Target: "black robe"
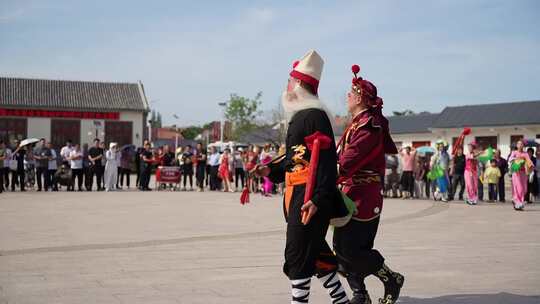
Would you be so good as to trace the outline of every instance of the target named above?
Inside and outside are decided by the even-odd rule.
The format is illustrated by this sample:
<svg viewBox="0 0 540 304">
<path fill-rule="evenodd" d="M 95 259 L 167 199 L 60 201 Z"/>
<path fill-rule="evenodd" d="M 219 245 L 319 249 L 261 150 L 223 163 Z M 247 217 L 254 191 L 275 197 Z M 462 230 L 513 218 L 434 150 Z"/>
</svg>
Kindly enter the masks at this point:
<svg viewBox="0 0 540 304">
<path fill-rule="evenodd" d="M 320 153 L 312 201 L 318 208 L 308 225 L 302 225 L 301 220 L 301 208 L 304 202 L 305 184 L 294 186 L 291 202 L 287 213 L 284 202 L 284 212 L 287 223 L 287 239 L 286 243 L 284 272 L 292 280 L 310 277 L 314 275 L 323 276 L 337 269 L 337 262 L 330 248 L 325 240 L 330 218 L 335 215 L 341 215 L 345 212 L 340 194 L 336 186 L 337 174 L 337 157 L 334 136 L 329 118 L 323 110 L 311 108 L 299 111 L 293 117 L 289 123 L 286 140 L 286 156 L 277 159 L 269 164 L 271 171 L 269 178 L 275 183 L 281 183 L 285 181 L 285 174 L 292 171 L 302 165 L 309 166 L 311 154 L 304 139 L 318 131 L 331 138 L 330 148 L 321 150 Z"/>
</svg>

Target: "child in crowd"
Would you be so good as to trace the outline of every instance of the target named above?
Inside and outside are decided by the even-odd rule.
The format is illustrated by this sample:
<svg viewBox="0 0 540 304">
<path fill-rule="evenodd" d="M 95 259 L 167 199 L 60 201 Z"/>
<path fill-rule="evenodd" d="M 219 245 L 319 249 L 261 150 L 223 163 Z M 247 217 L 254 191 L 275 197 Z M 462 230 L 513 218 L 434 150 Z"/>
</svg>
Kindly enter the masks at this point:
<svg viewBox="0 0 540 304">
<path fill-rule="evenodd" d="M 484 173 L 484 182 L 488 184 L 489 198 L 489 202 L 493 202 L 497 199 L 498 193 L 497 184 L 498 186 L 499 178 L 501 178 L 501 173 L 497 165 L 497 161 L 493 158 L 490 162 L 490 164 L 486 169 Z"/>
</svg>

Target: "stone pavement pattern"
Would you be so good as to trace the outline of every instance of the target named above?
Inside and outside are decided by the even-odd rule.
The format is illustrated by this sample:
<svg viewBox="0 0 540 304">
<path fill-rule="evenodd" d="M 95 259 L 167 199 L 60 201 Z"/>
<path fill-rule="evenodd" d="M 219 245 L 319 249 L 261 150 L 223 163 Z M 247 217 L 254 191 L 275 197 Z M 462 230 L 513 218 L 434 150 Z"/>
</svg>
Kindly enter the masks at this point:
<svg viewBox="0 0 540 304">
<path fill-rule="evenodd" d="M 241 207 L 238 202 L 239 194 L 182 192 L 124 192 L 107 193 L 5 193 L 0 196 L 0 303 L 260 303 L 290 303 L 289 282 L 281 271 L 284 243 L 284 224 L 279 197 L 267 198 L 252 196 L 252 204 Z M 458 203 L 445 204 L 428 201 L 387 200 L 376 245 L 388 259 L 389 266 L 405 274 L 406 282 L 401 303 L 439 304 L 446 303 L 474 304 L 493 303 L 540 303 L 540 206 L 529 206 L 525 212 L 514 212 L 509 204 L 483 204 L 473 207 Z M 330 303 L 318 281 L 312 283 L 312 303 Z M 382 293 L 382 287 L 376 279 L 370 278 L 367 283 L 375 301 Z"/>
</svg>

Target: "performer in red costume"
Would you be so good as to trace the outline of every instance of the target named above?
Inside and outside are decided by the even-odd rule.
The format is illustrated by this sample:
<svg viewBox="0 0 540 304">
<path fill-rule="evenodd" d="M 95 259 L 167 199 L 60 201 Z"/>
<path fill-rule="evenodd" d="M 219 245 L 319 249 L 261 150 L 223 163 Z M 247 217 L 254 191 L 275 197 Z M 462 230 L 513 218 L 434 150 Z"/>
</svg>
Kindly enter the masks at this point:
<svg viewBox="0 0 540 304">
<path fill-rule="evenodd" d="M 382 99 L 377 96 L 377 89 L 372 83 L 357 76 L 360 70 L 359 66 L 354 65 L 352 69 L 354 76 L 351 89 L 347 96 L 348 109 L 353 118 L 351 123 L 338 143 L 338 154 L 339 176 L 338 181 L 343 186 L 342 190 L 357 204 L 357 212 L 346 226 L 335 229 L 333 243 L 336 254 L 344 275 L 354 293 L 351 303 L 360 304 L 369 304 L 371 301 L 363 280 L 370 275 L 375 275 L 383 282 L 385 290 L 385 296 L 378 302 L 382 304 L 391 304 L 396 303 L 405 278 L 400 274 L 392 271 L 384 262 L 383 256 L 373 248 L 383 204 L 382 190 L 385 167 L 385 154 L 394 154 L 398 152 L 389 132 L 388 121 L 382 114 Z"/>
<path fill-rule="evenodd" d="M 254 169 L 256 175 L 267 176 L 275 183 L 285 182 L 284 213 L 287 224 L 284 272 L 292 282 L 292 304 L 308 303 L 312 276 L 317 276 L 329 293 L 333 304 L 350 303 L 337 274 L 338 264 L 336 258 L 325 239 L 330 219 L 336 215 L 340 215 L 339 209 L 343 202 L 336 186 L 337 176 L 337 157 L 330 115 L 318 97 L 317 91 L 324 61 L 315 51 L 311 51 L 298 62 L 294 64 L 282 102 L 289 121 L 286 140 L 286 153 L 272 161 L 267 165 L 260 165 Z"/>
</svg>

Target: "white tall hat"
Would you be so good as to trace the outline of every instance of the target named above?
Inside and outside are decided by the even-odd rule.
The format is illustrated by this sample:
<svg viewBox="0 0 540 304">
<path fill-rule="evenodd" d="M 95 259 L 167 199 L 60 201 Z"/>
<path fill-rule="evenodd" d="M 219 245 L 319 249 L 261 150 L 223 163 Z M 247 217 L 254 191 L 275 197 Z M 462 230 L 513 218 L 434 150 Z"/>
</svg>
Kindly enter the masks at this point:
<svg viewBox="0 0 540 304">
<path fill-rule="evenodd" d="M 300 60 L 293 63 L 293 69 L 290 74 L 291 77 L 298 79 L 313 86 L 315 93 L 317 93 L 320 80 L 323 68 L 324 62 L 320 55 L 314 50 L 310 50 L 307 54 L 303 56 Z"/>
</svg>

